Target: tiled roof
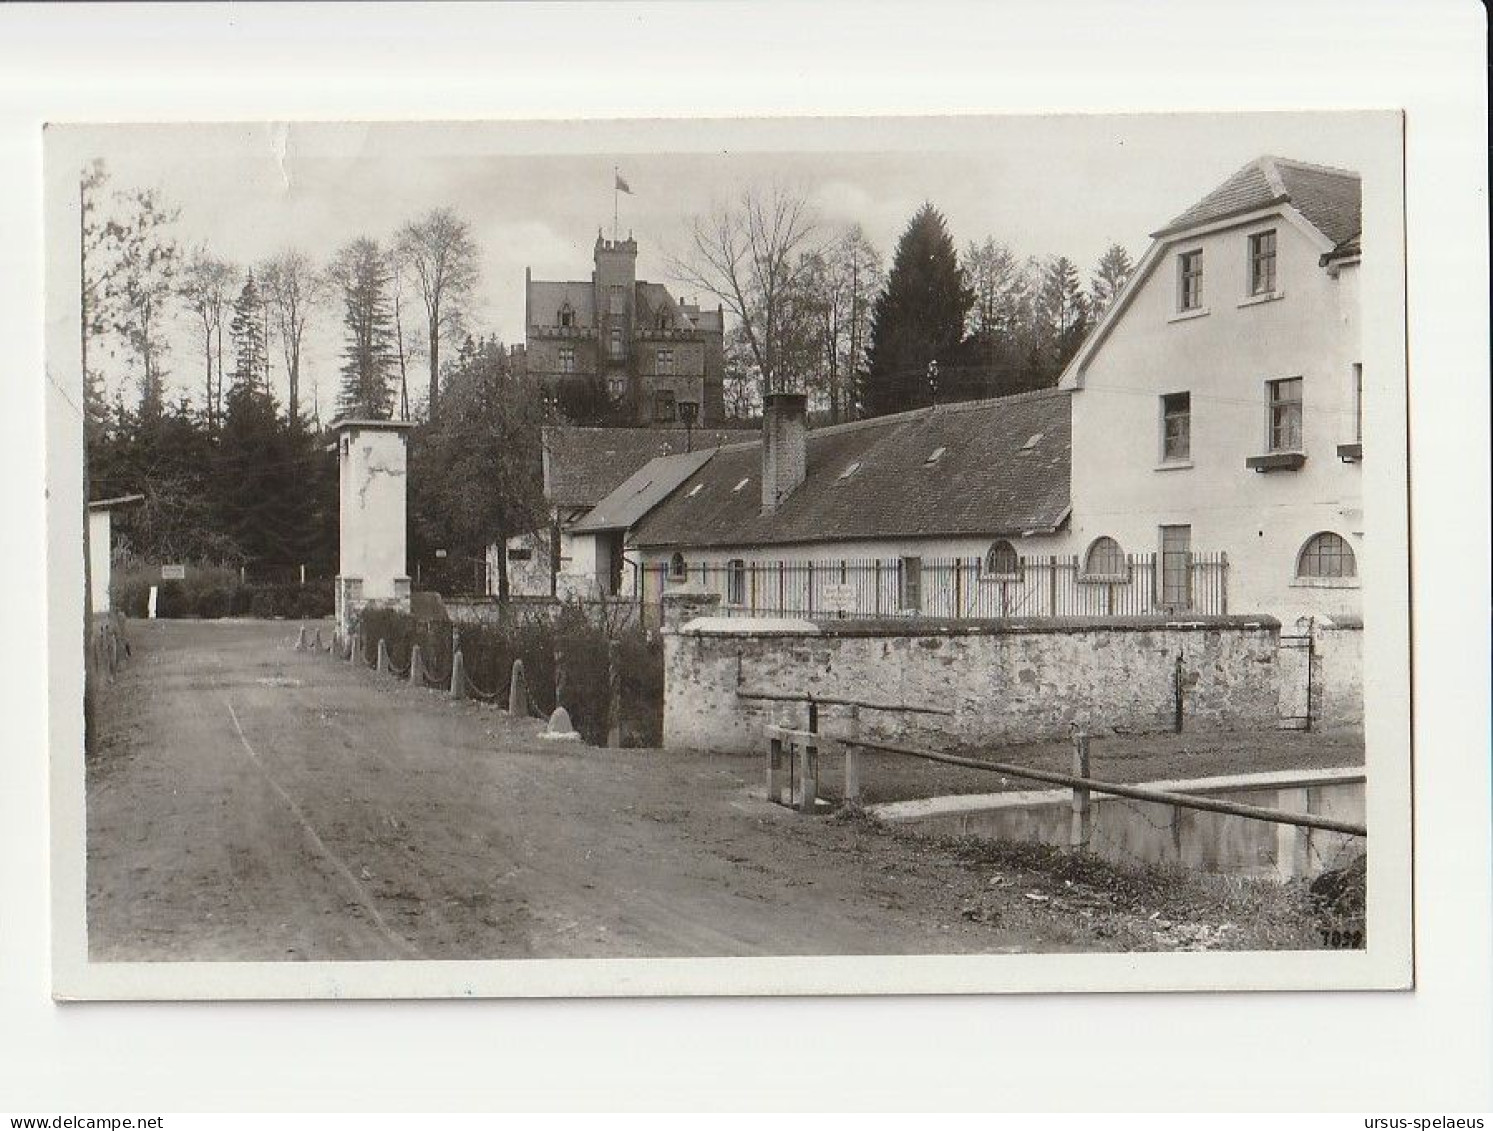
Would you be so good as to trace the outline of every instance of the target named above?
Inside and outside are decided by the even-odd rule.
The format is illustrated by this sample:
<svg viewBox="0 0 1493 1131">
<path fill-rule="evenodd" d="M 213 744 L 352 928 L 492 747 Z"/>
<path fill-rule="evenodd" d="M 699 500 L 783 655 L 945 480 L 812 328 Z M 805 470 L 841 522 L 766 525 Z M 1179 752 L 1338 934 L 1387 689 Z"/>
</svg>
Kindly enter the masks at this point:
<svg viewBox="0 0 1493 1131">
<path fill-rule="evenodd" d="M 694 328 L 693 324 L 664 285 L 650 282 L 637 282 L 636 287 L 636 311 L 638 328 L 644 333 L 656 327 L 659 313 L 664 314 L 667 320 L 667 328 L 688 330 Z"/>
<path fill-rule="evenodd" d="M 1361 180 L 1356 172 L 1266 155 L 1249 163 L 1154 235 L 1160 237 L 1288 201 L 1333 244 L 1340 244 L 1359 233 L 1361 222 Z"/>
<path fill-rule="evenodd" d="M 650 460 L 658 456 L 754 440 L 759 433 L 752 430 L 613 428 L 554 426 L 544 428 L 546 497 L 553 507 L 592 507 Z"/>
<path fill-rule="evenodd" d="M 652 459 L 599 502 L 585 517 L 571 527 L 572 533 L 594 533 L 629 529 L 711 459 L 717 449 L 709 448 Z"/>
<path fill-rule="evenodd" d="M 724 448 L 685 484 L 642 520 L 632 539 L 639 546 L 745 546 L 902 537 L 1005 536 L 1057 529 L 1069 509 L 1071 428 L 1069 391 L 1052 389 L 989 400 L 942 406 L 814 430 L 807 435 L 807 478 L 770 516 L 761 515 L 761 441 Z"/>
</svg>

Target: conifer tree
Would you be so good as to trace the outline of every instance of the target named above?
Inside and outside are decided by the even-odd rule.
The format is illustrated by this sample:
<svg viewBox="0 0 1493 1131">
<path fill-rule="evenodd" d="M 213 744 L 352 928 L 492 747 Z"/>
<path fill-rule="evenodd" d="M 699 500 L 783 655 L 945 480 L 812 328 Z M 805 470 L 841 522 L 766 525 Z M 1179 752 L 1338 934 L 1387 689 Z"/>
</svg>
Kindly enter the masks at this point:
<svg viewBox="0 0 1493 1131">
<path fill-rule="evenodd" d="M 338 404 L 338 414 L 388 418 L 393 408 L 392 372 L 395 360 L 390 290 L 394 276 L 389 257 L 376 241 L 362 236 L 342 248 L 332 268 L 344 303 L 343 323 L 345 335 Z"/>
<path fill-rule="evenodd" d="M 1113 243 L 1105 252 L 1096 267 L 1090 283 L 1090 298 L 1092 315 L 1096 320 L 1103 315 L 1133 273 L 1134 265 L 1125 249 L 1119 243 Z"/>
<path fill-rule="evenodd" d="M 234 390 L 243 389 L 268 395 L 268 357 L 265 327 L 265 307 L 262 296 L 251 268 L 238 297 L 234 302 L 230 330 L 235 352 Z"/>
<path fill-rule="evenodd" d="M 937 392 L 929 374 L 957 366 L 961 359 L 965 318 L 974 301 L 943 217 L 930 203 L 925 203 L 910 221 L 897 246 L 885 288 L 875 302 L 872 314 L 868 369 L 859 389 L 862 415 L 874 416 L 931 404 Z"/>
</svg>

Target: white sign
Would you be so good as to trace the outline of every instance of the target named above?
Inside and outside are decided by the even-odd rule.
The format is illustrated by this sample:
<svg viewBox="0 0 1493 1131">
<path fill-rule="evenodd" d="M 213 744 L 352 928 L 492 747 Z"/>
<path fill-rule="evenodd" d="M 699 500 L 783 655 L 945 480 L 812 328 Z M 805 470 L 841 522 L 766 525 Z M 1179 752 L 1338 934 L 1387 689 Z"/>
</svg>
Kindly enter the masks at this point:
<svg viewBox="0 0 1493 1131">
<path fill-rule="evenodd" d="M 843 613 L 855 612 L 857 603 L 857 591 L 855 585 L 844 583 L 824 584 L 818 588 L 816 607 L 822 612 Z"/>
<path fill-rule="evenodd" d="M 184 580 L 186 575 L 184 564 L 165 564 L 161 566 L 161 580 Z"/>
</svg>

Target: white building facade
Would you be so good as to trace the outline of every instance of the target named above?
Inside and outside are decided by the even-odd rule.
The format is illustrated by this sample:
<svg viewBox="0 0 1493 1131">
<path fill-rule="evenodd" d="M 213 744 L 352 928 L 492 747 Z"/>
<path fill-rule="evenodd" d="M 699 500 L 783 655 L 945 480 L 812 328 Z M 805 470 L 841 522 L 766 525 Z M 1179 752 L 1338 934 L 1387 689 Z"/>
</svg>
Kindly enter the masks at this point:
<svg viewBox="0 0 1493 1131">
<path fill-rule="evenodd" d="M 1301 616 L 1361 617 L 1357 561 L 1364 551 L 1359 300 L 1359 182 L 1355 173 L 1261 157 L 1157 235 L 1130 283 L 1067 368 L 1061 385 L 1072 390 L 1073 434 L 1071 545 L 1093 571 L 1115 550 L 1159 554 L 1162 603 L 1185 609 L 1192 605 L 1187 560 L 1200 551 L 1227 554 L 1230 611 L 1270 613 L 1289 623 Z"/>
</svg>

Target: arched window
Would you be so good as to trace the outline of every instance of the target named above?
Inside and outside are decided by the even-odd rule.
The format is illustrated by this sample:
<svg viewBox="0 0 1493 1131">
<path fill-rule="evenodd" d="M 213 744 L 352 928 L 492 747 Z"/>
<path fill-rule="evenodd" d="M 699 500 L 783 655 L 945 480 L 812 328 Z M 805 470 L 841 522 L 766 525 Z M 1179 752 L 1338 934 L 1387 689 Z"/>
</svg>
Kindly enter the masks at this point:
<svg viewBox="0 0 1493 1131">
<path fill-rule="evenodd" d="M 670 579 L 678 581 L 686 579 L 686 562 L 682 553 L 676 552 L 671 557 L 668 571 Z"/>
<path fill-rule="evenodd" d="M 570 304 L 567 302 L 561 306 L 559 313 L 559 325 L 562 327 L 572 327 L 574 324 L 574 311 Z"/>
<path fill-rule="evenodd" d="M 1297 563 L 1297 577 L 1302 578 L 1356 578 L 1356 561 L 1352 548 L 1344 538 L 1334 532 L 1319 532 L 1308 540 L 1301 551 Z"/>
<path fill-rule="evenodd" d="M 1008 540 L 997 540 L 988 550 L 984 560 L 984 572 L 988 577 L 1014 577 L 1020 573 L 1020 559 L 1013 545 Z"/>
<path fill-rule="evenodd" d="M 1101 536 L 1091 544 L 1085 560 L 1084 572 L 1089 575 L 1112 577 L 1124 575 L 1127 571 L 1126 559 L 1122 549 L 1116 540 L 1107 536 Z"/>
</svg>

